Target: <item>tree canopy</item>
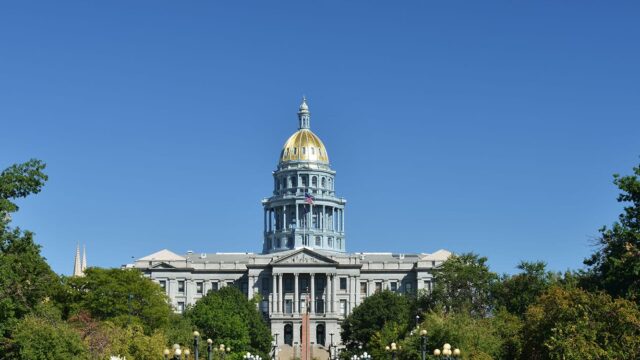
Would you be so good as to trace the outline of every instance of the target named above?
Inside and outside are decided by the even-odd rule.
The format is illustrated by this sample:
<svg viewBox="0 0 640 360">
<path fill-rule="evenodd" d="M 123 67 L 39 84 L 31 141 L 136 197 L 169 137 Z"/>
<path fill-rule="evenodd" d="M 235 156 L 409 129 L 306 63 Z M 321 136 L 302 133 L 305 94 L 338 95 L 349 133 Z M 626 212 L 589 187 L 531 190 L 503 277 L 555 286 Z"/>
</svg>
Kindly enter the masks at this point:
<svg viewBox="0 0 640 360">
<path fill-rule="evenodd" d="M 186 311 L 185 317 L 191 321 L 203 335 L 211 339 L 217 344 L 231 345 L 232 351 L 241 351 L 259 354 L 265 358 L 269 354 L 271 343 L 271 335 L 270 330 L 257 307 L 257 298 L 250 300 L 235 286 L 226 286 L 217 291 L 211 291 L 203 297 L 192 307 Z"/>
</svg>

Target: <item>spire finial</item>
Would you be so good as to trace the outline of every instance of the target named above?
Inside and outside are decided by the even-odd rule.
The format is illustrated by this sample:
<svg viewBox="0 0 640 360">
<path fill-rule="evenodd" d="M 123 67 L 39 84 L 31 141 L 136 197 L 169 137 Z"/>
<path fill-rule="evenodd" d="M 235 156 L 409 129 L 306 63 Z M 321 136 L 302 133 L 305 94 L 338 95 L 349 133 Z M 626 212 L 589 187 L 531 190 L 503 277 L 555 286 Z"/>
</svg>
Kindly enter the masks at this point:
<svg viewBox="0 0 640 360">
<path fill-rule="evenodd" d="M 302 102 L 299 108 L 298 116 L 299 120 L 299 128 L 302 129 L 306 129 L 310 128 L 310 115 L 309 108 L 307 102 L 306 96 L 303 95 Z"/>
<path fill-rule="evenodd" d="M 80 255 L 80 246 L 78 242 L 76 249 L 76 252 L 74 260 L 73 276 L 83 276 L 82 265 Z"/>
</svg>

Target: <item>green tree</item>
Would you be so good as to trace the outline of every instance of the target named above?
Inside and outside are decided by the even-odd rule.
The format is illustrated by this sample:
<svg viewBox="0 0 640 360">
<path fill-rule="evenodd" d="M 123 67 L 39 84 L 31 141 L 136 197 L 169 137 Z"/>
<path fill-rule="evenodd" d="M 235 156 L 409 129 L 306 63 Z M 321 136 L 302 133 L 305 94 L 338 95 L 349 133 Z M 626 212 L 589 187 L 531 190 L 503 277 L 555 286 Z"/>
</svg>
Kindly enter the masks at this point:
<svg viewBox="0 0 640 360">
<path fill-rule="evenodd" d="M 18 210 L 18 206 L 14 203 L 15 199 L 25 197 L 39 192 L 47 178 L 43 172 L 45 165 L 37 160 L 31 160 L 23 164 L 13 165 L 0 173 L 0 337 L 7 335 L 8 329 L 12 327 L 16 321 L 26 315 L 45 299 L 53 295 L 59 288 L 59 280 L 40 253 L 40 246 L 34 243 L 33 233 L 9 226 L 11 213 Z"/>
<path fill-rule="evenodd" d="M 523 359 L 534 360 L 608 359 L 612 360 L 635 359 L 640 358 L 640 311 L 634 303 L 624 299 L 612 299 L 608 294 L 587 292 L 579 288 L 562 288 L 554 285 L 545 293 L 527 310 L 523 330 Z"/>
<path fill-rule="evenodd" d="M 137 269 L 110 269 L 90 268 L 85 271 L 85 277 L 64 278 L 69 290 L 66 300 L 69 314 L 78 313 L 83 310 L 88 311 L 92 317 L 101 320 L 109 320 L 119 325 L 138 324 L 142 325 L 148 335 L 156 329 L 167 329 L 172 311 L 165 293 L 161 287 L 146 277 Z"/>
<path fill-rule="evenodd" d="M 640 178 L 640 166 L 633 168 L 634 175 L 624 176 L 614 175 L 614 184 L 622 191 L 617 198 L 618 202 L 629 204 L 624 207 L 624 212 L 619 216 L 619 220 L 610 228 L 604 227 L 600 229 L 600 236 L 598 240 L 599 249 L 589 258 L 584 261 L 588 267 L 586 286 L 603 289 L 613 296 L 621 296 L 640 304 Z"/>
<path fill-rule="evenodd" d="M 503 307 L 508 311 L 513 314 L 524 316 L 527 307 L 535 302 L 539 296 L 551 286 L 559 281 L 560 277 L 557 273 L 546 271 L 546 264 L 540 261 L 536 262 L 527 262 L 523 261 L 517 267 L 521 272 L 513 276 L 505 275 L 495 284 L 492 291 L 493 297 L 498 307 Z"/>
<path fill-rule="evenodd" d="M 257 309 L 258 296 L 250 301 L 239 289 L 233 286 L 226 286 L 219 290 L 210 292 L 202 298 L 192 307 L 186 310 L 185 316 L 199 329 L 203 338 L 211 338 L 215 344 L 224 344 L 231 347 L 233 352 L 247 352 L 256 353 L 266 358 L 270 350 L 271 342 L 271 333 L 261 314 Z"/>
<path fill-rule="evenodd" d="M 497 274 L 490 271 L 486 263 L 488 258 L 472 253 L 467 253 L 459 255 L 453 255 L 438 268 L 434 271 L 435 283 L 433 292 L 421 295 L 418 301 L 422 309 L 435 309 L 442 310 L 446 313 L 457 312 L 467 312 L 474 316 L 484 317 L 489 314 L 494 305 L 491 295 L 491 290 L 498 278 Z"/>
<path fill-rule="evenodd" d="M 368 297 L 358 306 L 354 308 L 352 313 L 347 316 L 344 320 L 341 327 L 341 338 L 350 350 L 355 350 L 358 345 L 362 345 L 365 350 L 371 351 L 375 348 L 369 344 L 375 333 L 380 331 L 387 325 L 387 330 L 383 333 L 378 342 L 388 340 L 388 334 L 392 334 L 398 338 L 404 337 L 409 327 L 413 325 L 412 316 L 413 316 L 411 300 L 405 296 L 386 290 Z"/>
<path fill-rule="evenodd" d="M 83 359 L 89 359 L 89 355 L 88 350 L 85 344 L 81 339 L 78 333 L 65 323 L 59 320 L 55 320 L 43 317 L 37 317 L 33 315 L 28 315 L 18 322 L 12 332 L 12 342 L 6 357 L 13 359 L 36 360 Z"/>
</svg>

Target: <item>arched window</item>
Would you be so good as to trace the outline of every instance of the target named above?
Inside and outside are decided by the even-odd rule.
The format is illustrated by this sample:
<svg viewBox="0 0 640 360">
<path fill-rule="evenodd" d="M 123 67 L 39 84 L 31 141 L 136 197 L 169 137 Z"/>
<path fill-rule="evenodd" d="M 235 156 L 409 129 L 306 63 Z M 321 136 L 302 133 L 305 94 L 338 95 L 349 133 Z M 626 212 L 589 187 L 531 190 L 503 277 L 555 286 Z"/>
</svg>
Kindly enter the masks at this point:
<svg viewBox="0 0 640 360">
<path fill-rule="evenodd" d="M 302 175 L 301 178 L 302 182 L 302 186 L 305 187 L 309 186 L 308 185 L 308 175 Z"/>
<path fill-rule="evenodd" d="M 305 155 L 306 153 L 306 147 L 302 147 L 302 154 Z"/>
<path fill-rule="evenodd" d="M 315 246 L 320 247 L 322 246 L 322 237 L 320 236 L 316 236 L 315 239 Z"/>
<path fill-rule="evenodd" d="M 318 177 L 314 176 L 312 178 L 312 187 L 317 187 L 317 178 Z"/>
<path fill-rule="evenodd" d="M 325 332 L 325 326 L 322 324 L 318 324 L 316 327 L 316 343 L 323 346 L 325 345 L 325 337 L 326 339 Z"/>
<path fill-rule="evenodd" d="M 326 186 L 326 179 L 327 178 L 323 177 L 321 179 L 321 184 L 322 188 L 325 188 Z"/>
<path fill-rule="evenodd" d="M 333 248 L 333 237 L 328 237 L 328 246 L 329 248 Z"/>
<path fill-rule="evenodd" d="M 284 327 L 284 343 L 291 346 L 293 345 L 293 328 L 292 324 L 286 324 Z"/>
</svg>

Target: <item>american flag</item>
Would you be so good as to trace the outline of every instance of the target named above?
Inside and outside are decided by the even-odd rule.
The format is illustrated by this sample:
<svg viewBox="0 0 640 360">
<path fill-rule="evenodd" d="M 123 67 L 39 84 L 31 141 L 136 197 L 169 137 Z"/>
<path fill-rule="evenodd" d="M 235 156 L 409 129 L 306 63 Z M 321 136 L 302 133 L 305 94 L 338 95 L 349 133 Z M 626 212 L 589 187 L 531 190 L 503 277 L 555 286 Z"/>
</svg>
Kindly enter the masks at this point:
<svg viewBox="0 0 640 360">
<path fill-rule="evenodd" d="M 314 197 L 308 193 L 305 193 L 305 202 L 308 204 L 314 204 Z"/>
</svg>

